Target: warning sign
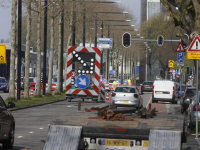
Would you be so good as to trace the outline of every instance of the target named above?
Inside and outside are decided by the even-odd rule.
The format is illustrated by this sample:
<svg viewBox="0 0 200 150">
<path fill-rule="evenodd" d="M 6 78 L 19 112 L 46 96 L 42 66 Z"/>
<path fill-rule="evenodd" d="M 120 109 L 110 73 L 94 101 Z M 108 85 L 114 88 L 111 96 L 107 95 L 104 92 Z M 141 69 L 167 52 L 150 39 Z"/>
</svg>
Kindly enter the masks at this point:
<svg viewBox="0 0 200 150">
<path fill-rule="evenodd" d="M 180 41 L 175 51 L 176 52 L 186 52 L 186 51 L 181 42 Z"/>
<path fill-rule="evenodd" d="M 188 52 L 200 52 L 200 39 L 198 35 L 198 33 L 193 40 L 187 51 Z"/>
<path fill-rule="evenodd" d="M 5 64 L 6 62 L 6 45 L 0 45 L 0 64 Z"/>
</svg>

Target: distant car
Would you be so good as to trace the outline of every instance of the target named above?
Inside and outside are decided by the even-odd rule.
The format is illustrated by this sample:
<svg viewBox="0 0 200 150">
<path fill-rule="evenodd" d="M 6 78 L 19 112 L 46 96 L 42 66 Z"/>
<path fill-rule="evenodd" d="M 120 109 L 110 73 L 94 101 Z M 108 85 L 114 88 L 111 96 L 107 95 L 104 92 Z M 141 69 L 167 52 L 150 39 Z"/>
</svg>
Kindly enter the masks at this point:
<svg viewBox="0 0 200 150">
<path fill-rule="evenodd" d="M 185 91 L 182 98 L 181 99 L 180 103 L 181 107 L 181 113 L 184 113 L 187 109 L 189 105 L 192 101 L 192 98 L 195 96 L 196 92 L 196 87 L 186 87 Z"/>
<path fill-rule="evenodd" d="M 153 86 L 153 81 L 144 81 L 142 85 L 141 86 L 141 94 L 143 94 L 143 92 L 152 92 Z"/>
<path fill-rule="evenodd" d="M 9 110 L 8 109 L 8 108 L 12 108 L 16 106 L 15 105 L 13 102 L 9 102 L 7 107 L 4 101 L 0 95 L 0 110 L 1 114 L 0 125 L 1 129 L 0 130 L 0 143 L 2 143 L 3 147 L 3 149 L 12 149 L 14 144 L 14 140 L 15 124 L 15 120 L 13 116 Z"/>
<path fill-rule="evenodd" d="M 110 106 L 114 102 L 117 107 L 119 106 L 124 107 L 137 107 L 135 108 L 139 109 L 143 107 L 143 99 L 139 93 L 139 89 L 138 91 L 137 87 L 133 86 L 117 86 L 115 90 L 112 92 L 111 97 Z"/>
<path fill-rule="evenodd" d="M 192 102 L 190 104 L 188 108 L 188 118 L 189 126 L 191 130 L 195 127 L 196 121 L 196 116 L 199 124 L 200 122 L 200 91 L 198 91 L 198 97 L 195 93 L 195 95 L 192 99 Z M 197 99 L 197 103 L 196 101 Z"/>
<path fill-rule="evenodd" d="M 7 79 L 4 77 L 0 77 L 0 91 L 4 91 L 2 92 L 7 93 L 9 92 L 9 82 L 5 80 Z"/>
</svg>

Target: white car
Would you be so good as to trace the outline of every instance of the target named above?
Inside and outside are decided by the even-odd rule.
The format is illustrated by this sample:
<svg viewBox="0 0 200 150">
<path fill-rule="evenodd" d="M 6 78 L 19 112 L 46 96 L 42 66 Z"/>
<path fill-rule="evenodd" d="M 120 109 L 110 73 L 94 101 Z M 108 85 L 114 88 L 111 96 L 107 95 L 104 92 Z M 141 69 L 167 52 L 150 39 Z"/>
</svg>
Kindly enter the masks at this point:
<svg viewBox="0 0 200 150">
<path fill-rule="evenodd" d="M 177 99 L 175 97 L 175 86 L 176 86 L 174 81 L 168 80 L 155 80 L 153 84 L 152 97 L 152 103 L 157 103 L 158 101 L 171 102 L 173 104 L 177 104 Z"/>
<path fill-rule="evenodd" d="M 115 90 L 112 92 L 111 97 L 110 106 L 114 102 L 117 107 L 119 106 L 126 107 L 137 107 L 135 108 L 139 109 L 143 107 L 143 99 L 139 93 L 139 89 L 138 91 L 137 87 L 133 86 L 117 86 Z"/>
</svg>

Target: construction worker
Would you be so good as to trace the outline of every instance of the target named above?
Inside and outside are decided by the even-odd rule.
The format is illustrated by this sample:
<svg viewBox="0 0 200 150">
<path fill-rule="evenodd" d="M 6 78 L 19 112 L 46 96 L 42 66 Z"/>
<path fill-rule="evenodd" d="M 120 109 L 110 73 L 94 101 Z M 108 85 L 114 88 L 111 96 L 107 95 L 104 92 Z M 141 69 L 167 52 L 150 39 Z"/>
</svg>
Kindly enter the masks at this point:
<svg viewBox="0 0 200 150">
<path fill-rule="evenodd" d="M 128 85 L 131 86 L 132 84 L 131 79 L 128 79 Z"/>
<path fill-rule="evenodd" d="M 113 90 L 115 90 L 115 89 L 119 84 L 119 83 L 115 78 L 115 81 L 113 81 L 113 85 L 111 86 L 113 86 Z"/>
</svg>

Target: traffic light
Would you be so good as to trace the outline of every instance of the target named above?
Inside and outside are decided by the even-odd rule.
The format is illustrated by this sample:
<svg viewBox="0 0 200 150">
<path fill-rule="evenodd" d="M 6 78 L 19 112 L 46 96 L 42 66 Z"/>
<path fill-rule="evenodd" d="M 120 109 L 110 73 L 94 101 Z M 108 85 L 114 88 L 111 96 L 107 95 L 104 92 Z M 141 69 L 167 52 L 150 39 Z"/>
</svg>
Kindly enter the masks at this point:
<svg viewBox="0 0 200 150">
<path fill-rule="evenodd" d="M 186 74 L 189 75 L 190 73 L 190 67 L 188 65 L 186 69 L 188 70 L 186 70 Z"/>
<path fill-rule="evenodd" d="M 157 39 L 157 42 L 158 46 L 162 46 L 164 43 L 164 37 L 161 35 L 159 35 Z"/>
<path fill-rule="evenodd" d="M 131 34 L 127 32 L 123 34 L 122 38 L 122 42 L 123 46 L 127 48 L 131 46 Z"/>
</svg>

